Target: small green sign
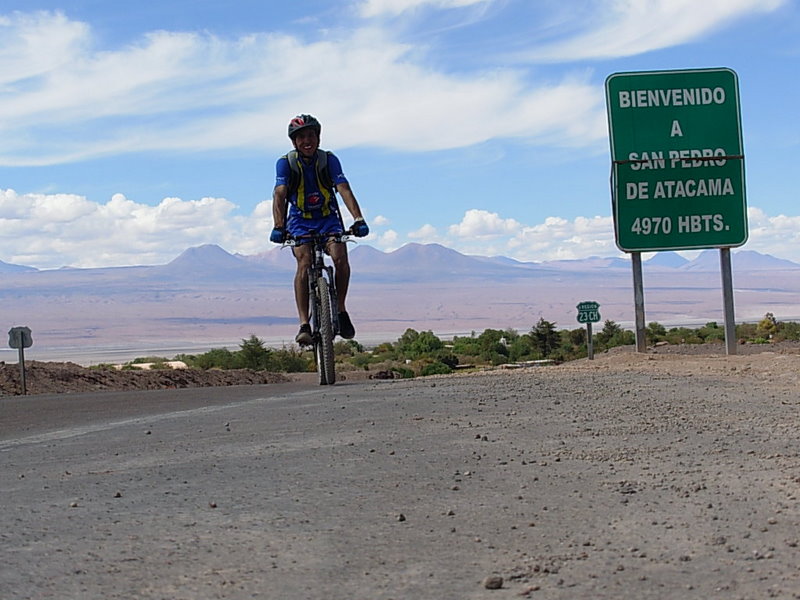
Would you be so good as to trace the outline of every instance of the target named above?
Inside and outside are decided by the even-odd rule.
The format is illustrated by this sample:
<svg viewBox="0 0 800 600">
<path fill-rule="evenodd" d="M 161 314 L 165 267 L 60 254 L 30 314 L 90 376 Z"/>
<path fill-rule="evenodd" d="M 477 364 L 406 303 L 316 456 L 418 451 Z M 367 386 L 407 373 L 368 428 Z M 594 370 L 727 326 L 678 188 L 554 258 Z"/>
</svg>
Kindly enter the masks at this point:
<svg viewBox="0 0 800 600">
<path fill-rule="evenodd" d="M 581 302 L 577 306 L 578 311 L 577 320 L 580 323 L 590 323 L 599 322 L 601 318 L 599 311 L 599 306 L 598 302 L 589 301 L 585 302 Z"/>
<path fill-rule="evenodd" d="M 606 79 L 606 94 L 612 161 L 612 199 L 617 247 L 628 252 L 741 246 L 748 238 L 745 192 L 744 159 L 739 102 L 738 78 L 733 70 L 721 68 L 711 69 L 622 73 L 613 74 Z"/>
</svg>

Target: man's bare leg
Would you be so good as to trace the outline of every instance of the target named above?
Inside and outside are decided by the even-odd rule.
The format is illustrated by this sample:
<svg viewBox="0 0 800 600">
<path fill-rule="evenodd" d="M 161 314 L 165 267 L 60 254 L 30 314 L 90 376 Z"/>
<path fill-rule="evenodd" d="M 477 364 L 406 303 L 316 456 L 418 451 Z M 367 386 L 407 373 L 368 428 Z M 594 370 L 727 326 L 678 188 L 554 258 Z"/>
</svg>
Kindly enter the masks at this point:
<svg viewBox="0 0 800 600">
<path fill-rule="evenodd" d="M 339 334 L 346 339 L 352 339 L 355 335 L 355 329 L 346 310 L 346 297 L 349 285 L 350 273 L 350 267 L 348 258 L 346 245 L 342 243 L 333 242 L 329 244 L 328 249 L 334 264 L 335 270 L 335 279 L 337 290 L 337 306 L 339 314 Z"/>
<path fill-rule="evenodd" d="M 308 269 L 310 267 L 312 258 L 311 246 L 307 244 L 293 247 L 293 252 L 297 262 L 297 269 L 294 280 L 294 290 L 297 309 L 301 324 L 309 324 L 309 312 Z"/>
<path fill-rule="evenodd" d="M 328 246 L 328 250 L 333 261 L 335 270 L 335 281 L 337 293 L 337 307 L 339 312 L 346 312 L 346 297 L 349 285 L 350 273 L 350 267 L 347 252 L 346 243 L 332 242 Z"/>
</svg>

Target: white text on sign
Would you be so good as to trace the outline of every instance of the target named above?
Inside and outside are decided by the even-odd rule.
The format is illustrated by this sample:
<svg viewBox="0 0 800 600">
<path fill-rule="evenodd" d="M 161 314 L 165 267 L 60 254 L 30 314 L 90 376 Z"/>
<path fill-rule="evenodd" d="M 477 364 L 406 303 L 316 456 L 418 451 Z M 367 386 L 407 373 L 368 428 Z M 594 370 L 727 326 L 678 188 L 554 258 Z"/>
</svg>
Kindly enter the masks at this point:
<svg viewBox="0 0 800 600">
<path fill-rule="evenodd" d="M 712 179 L 665 180 L 656 182 L 651 194 L 651 188 L 649 182 L 626 182 L 626 200 L 673 199 L 710 197 L 731 196 L 736 195 L 731 178 L 716 178 Z"/>
<path fill-rule="evenodd" d="M 725 225 L 723 214 L 694 214 L 692 215 L 682 215 L 675 217 L 666 216 L 644 217 L 638 217 L 632 222 L 630 232 L 639 235 L 668 235 L 674 232 L 682 233 L 720 232 L 729 230 L 729 226 Z"/>
<path fill-rule="evenodd" d="M 675 106 L 698 106 L 714 104 L 724 104 L 726 97 L 725 89 L 719 87 L 711 88 L 704 87 L 700 88 L 684 88 L 640 90 L 627 90 L 619 91 L 618 99 L 620 108 L 641 108 Z"/>
<path fill-rule="evenodd" d="M 635 171 L 653 169 L 665 169 L 669 163 L 669 168 L 695 168 L 711 166 L 721 167 L 725 166 L 727 162 L 725 149 L 720 148 L 714 149 L 697 149 L 671 150 L 666 153 L 666 158 L 664 151 L 636 152 L 629 153 L 627 160 L 631 161 L 630 168 Z"/>
</svg>

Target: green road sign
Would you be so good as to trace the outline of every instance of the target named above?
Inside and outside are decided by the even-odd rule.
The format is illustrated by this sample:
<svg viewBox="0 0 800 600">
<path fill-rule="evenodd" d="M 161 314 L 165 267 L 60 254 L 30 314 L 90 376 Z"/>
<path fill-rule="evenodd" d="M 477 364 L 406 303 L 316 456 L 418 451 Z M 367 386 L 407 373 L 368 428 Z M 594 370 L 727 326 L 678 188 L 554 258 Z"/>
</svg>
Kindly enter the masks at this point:
<svg viewBox="0 0 800 600">
<path fill-rule="evenodd" d="M 605 82 L 612 162 L 612 196 L 617 247 L 627 252 L 728 247 L 744 245 L 748 235 L 746 212 L 744 162 L 737 75 L 732 69 L 719 69 L 618 73 L 610 75 Z"/>
<path fill-rule="evenodd" d="M 599 311 L 599 304 L 596 302 L 589 301 L 587 302 L 582 302 L 577 305 L 578 312 L 577 319 L 578 323 L 590 323 L 599 322 L 601 318 Z"/>
</svg>

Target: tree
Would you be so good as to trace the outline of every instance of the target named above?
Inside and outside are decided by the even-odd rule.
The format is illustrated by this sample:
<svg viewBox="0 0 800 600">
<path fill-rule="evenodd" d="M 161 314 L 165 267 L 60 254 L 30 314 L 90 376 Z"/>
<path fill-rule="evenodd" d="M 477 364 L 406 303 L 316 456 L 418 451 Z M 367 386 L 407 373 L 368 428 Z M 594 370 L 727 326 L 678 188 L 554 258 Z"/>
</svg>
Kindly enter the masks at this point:
<svg viewBox="0 0 800 600">
<path fill-rule="evenodd" d="M 768 312 L 762 320 L 758 323 L 756 331 L 756 336 L 766 339 L 770 339 L 778 332 L 778 323 L 772 312 Z"/>
<path fill-rule="evenodd" d="M 587 330 L 584 328 L 576 328 L 568 331 L 567 336 L 570 343 L 574 346 L 581 347 L 587 344 Z"/>
<path fill-rule="evenodd" d="M 404 356 L 409 353 L 412 345 L 420 335 L 416 330 L 409 328 L 398 338 L 395 347 L 399 356 Z"/>
<path fill-rule="evenodd" d="M 471 357 L 476 357 L 480 356 L 480 343 L 474 334 L 470 337 L 461 337 L 455 336 L 453 339 L 453 351 L 456 355 Z"/>
<path fill-rule="evenodd" d="M 412 329 L 407 329 L 402 336 L 398 339 L 397 346 L 398 353 L 404 358 L 415 359 L 432 354 L 444 348 L 444 343 L 430 331 L 418 332 Z"/>
<path fill-rule="evenodd" d="M 477 339 L 480 350 L 480 358 L 493 364 L 502 364 L 507 361 L 509 354 L 509 349 L 503 342 L 505 339 L 505 333 L 501 330 L 487 329 L 479 335 Z"/>
<path fill-rule="evenodd" d="M 587 356 L 588 351 L 587 338 L 587 330 L 583 328 L 569 330 L 560 330 L 561 341 L 557 356 L 551 356 L 551 358 L 556 358 L 560 360 L 573 360 Z"/>
<path fill-rule="evenodd" d="M 625 345 L 630 345 L 635 343 L 635 333 L 625 330 L 613 320 L 605 320 L 603 329 L 595 336 L 599 346 L 608 348 Z"/>
<path fill-rule="evenodd" d="M 536 347 L 532 338 L 528 333 L 523 335 L 519 335 L 511 341 L 508 348 L 509 352 L 509 360 L 516 361 L 527 360 L 533 358 L 536 351 Z"/>
<path fill-rule="evenodd" d="M 609 341 L 623 329 L 615 322 L 613 320 L 607 319 L 604 323 L 602 330 L 596 334 L 597 343 L 603 346 L 607 346 Z"/>
<path fill-rule="evenodd" d="M 267 370 L 269 366 L 271 350 L 266 347 L 264 341 L 256 337 L 254 334 L 249 339 L 245 340 L 240 344 L 239 359 L 240 364 L 243 368 L 247 368 L 255 370 Z"/>
<path fill-rule="evenodd" d="M 431 355 L 443 349 L 444 348 L 444 344 L 438 337 L 434 335 L 432 331 L 425 331 L 420 333 L 411 345 L 411 358 L 413 359 Z"/>
<path fill-rule="evenodd" d="M 219 368 L 226 369 L 236 368 L 236 357 L 231 351 L 226 348 L 221 348 L 217 349 L 213 349 L 196 357 L 194 362 L 197 367 L 203 369 Z"/>
<path fill-rule="evenodd" d="M 545 319 L 541 317 L 530 334 L 535 346 L 543 357 L 547 357 L 560 346 L 560 334 L 557 332 L 555 323 L 544 320 Z"/>
<path fill-rule="evenodd" d="M 666 336 L 667 332 L 665 327 L 659 323 L 654 321 L 648 324 L 645 333 L 646 338 L 650 344 L 655 343 L 663 340 Z"/>
</svg>

